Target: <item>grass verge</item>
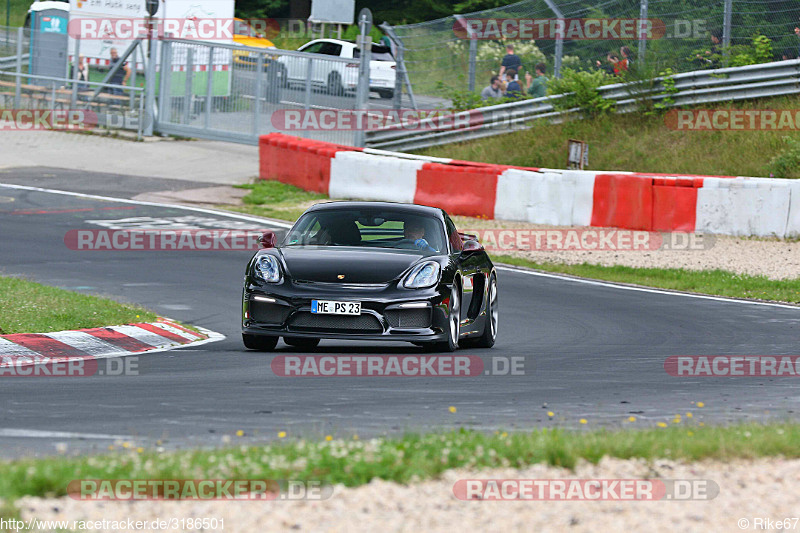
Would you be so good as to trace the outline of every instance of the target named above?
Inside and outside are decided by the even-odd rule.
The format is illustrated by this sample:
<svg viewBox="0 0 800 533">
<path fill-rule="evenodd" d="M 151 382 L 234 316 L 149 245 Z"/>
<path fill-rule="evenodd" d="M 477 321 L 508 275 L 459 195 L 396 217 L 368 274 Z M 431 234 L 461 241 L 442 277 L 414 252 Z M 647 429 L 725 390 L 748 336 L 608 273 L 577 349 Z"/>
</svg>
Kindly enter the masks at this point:
<svg viewBox="0 0 800 533">
<path fill-rule="evenodd" d="M 639 268 L 624 266 L 604 266 L 585 263 L 579 264 L 540 263 L 522 258 L 504 255 L 492 255 L 494 261 L 516 266 L 521 266 L 543 271 L 567 274 L 586 278 L 712 295 L 737 298 L 764 300 L 800 304 L 800 278 L 788 280 L 773 280 L 766 277 L 734 273 L 722 270 L 706 270 L 700 271 L 681 269 Z"/>
<path fill-rule="evenodd" d="M 319 480 L 326 484 L 363 485 L 376 478 L 403 483 L 438 477 L 445 470 L 458 468 L 522 467 L 540 462 L 572 469 L 581 458 L 596 464 L 602 457 L 686 460 L 748 458 L 768 456 L 800 457 L 800 424 L 780 423 L 765 425 L 749 423 L 723 427 L 704 426 L 700 423 L 677 423 L 663 428 L 584 431 L 545 429 L 529 432 L 488 434 L 466 430 L 420 435 L 408 435 L 395 439 L 300 441 L 262 446 L 244 446 L 213 450 L 198 450 L 163 453 L 129 449 L 123 452 L 89 457 L 57 457 L 41 459 L 25 459 L 2 463 L 3 476 L 0 480 L 0 498 L 11 500 L 25 495 L 58 497 L 65 494 L 69 482 L 78 479 L 270 479 Z"/>
<path fill-rule="evenodd" d="M 81 294 L 17 278 L 0 276 L 0 334 L 25 333 L 31 332 L 42 333 L 65 330 L 100 327 L 130 323 L 153 321 L 157 318 L 156 314 L 138 306 L 119 303 L 109 299 Z"/>
<path fill-rule="evenodd" d="M 563 168 L 567 157 L 567 139 L 579 139 L 590 143 L 589 170 L 621 170 L 643 172 L 769 177 L 772 168 L 769 162 L 787 151 L 787 132 L 778 130 L 744 131 L 680 131 L 668 128 L 664 115 L 646 115 L 641 112 L 619 115 L 601 116 L 593 119 L 573 120 L 560 124 L 551 124 L 546 121 L 535 121 L 531 129 L 472 141 L 429 148 L 418 152 L 424 155 L 501 164 L 550 168 Z M 800 98 L 791 96 L 736 103 L 735 109 L 798 109 Z M 735 107 L 730 103 L 704 105 L 708 109 L 729 109 Z M 800 166 L 784 177 L 800 178 Z"/>
<path fill-rule="evenodd" d="M 294 222 L 311 204 L 329 198 L 324 194 L 310 192 L 294 186 L 276 181 L 259 180 L 251 184 L 235 185 L 234 187 L 251 190 L 248 194 L 243 197 L 244 206 L 220 206 L 225 209 L 261 216 Z"/>
</svg>

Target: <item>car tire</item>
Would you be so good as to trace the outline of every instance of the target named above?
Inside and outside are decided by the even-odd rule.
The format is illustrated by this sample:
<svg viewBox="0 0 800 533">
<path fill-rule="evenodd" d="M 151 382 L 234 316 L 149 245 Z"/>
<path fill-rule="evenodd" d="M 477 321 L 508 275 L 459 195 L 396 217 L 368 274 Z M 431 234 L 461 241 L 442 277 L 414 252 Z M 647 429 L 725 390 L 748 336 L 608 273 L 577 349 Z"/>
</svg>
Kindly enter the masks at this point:
<svg viewBox="0 0 800 533">
<path fill-rule="evenodd" d="M 378 91 L 380 98 L 385 99 L 390 99 L 394 97 L 394 91 L 390 90 L 380 90 L 382 91 Z"/>
<path fill-rule="evenodd" d="M 435 343 L 426 346 L 426 350 L 441 352 L 454 352 L 458 347 L 460 332 L 460 326 L 461 292 L 458 283 L 454 281 L 451 291 L 448 307 L 448 316 L 447 341 Z"/>
<path fill-rule="evenodd" d="M 327 92 L 332 95 L 340 96 L 344 94 L 344 89 L 343 89 L 340 75 L 336 72 L 332 72 L 328 75 L 327 82 Z"/>
<path fill-rule="evenodd" d="M 283 340 L 287 345 L 304 350 L 309 350 L 313 349 L 317 347 L 321 339 L 315 338 L 291 337 L 283 337 Z"/>
<path fill-rule="evenodd" d="M 489 284 L 489 288 L 487 292 L 486 313 L 486 321 L 482 335 L 476 339 L 474 345 L 480 348 L 490 348 L 495 344 L 499 323 L 498 290 L 496 276 L 493 272 L 490 278 Z"/>
<path fill-rule="evenodd" d="M 274 350 L 278 341 L 278 337 L 258 335 L 243 333 L 242 337 L 245 347 L 251 350 L 266 352 Z"/>
</svg>

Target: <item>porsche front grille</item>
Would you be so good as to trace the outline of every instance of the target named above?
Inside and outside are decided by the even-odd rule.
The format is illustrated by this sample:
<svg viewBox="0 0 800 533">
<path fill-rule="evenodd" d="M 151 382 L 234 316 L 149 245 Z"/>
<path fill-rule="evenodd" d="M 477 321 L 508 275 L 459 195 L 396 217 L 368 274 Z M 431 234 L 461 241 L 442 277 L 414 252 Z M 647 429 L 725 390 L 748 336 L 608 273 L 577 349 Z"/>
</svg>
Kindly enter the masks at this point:
<svg viewBox="0 0 800 533">
<path fill-rule="evenodd" d="M 392 309 L 385 311 L 386 318 L 391 327 L 396 328 L 426 328 L 431 326 L 431 312 L 430 308 L 424 308 L 422 309 Z"/>
<path fill-rule="evenodd" d="M 262 302 L 255 300 L 250 300 L 250 315 L 253 320 L 257 322 L 269 324 L 282 324 L 285 320 L 290 311 L 289 307 L 272 303 Z"/>
<path fill-rule="evenodd" d="M 363 314 L 354 316 L 313 314 L 309 312 L 297 312 L 289 321 L 289 329 L 297 330 L 310 331 L 342 332 L 351 333 L 383 333 L 383 328 L 379 320 L 373 314 Z"/>
</svg>

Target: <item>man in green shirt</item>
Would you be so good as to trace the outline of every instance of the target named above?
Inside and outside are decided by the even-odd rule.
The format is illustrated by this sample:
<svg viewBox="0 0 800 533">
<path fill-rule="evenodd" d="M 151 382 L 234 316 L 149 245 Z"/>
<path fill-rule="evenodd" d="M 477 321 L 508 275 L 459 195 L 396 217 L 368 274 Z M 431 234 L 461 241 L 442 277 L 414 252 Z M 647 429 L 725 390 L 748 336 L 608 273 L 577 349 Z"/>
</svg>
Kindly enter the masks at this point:
<svg viewBox="0 0 800 533">
<path fill-rule="evenodd" d="M 545 75 L 546 71 L 546 67 L 543 63 L 539 63 L 535 67 L 536 76 L 534 77 L 529 74 L 526 74 L 526 88 L 529 96 L 537 98 L 546 96 L 547 79 Z"/>
</svg>

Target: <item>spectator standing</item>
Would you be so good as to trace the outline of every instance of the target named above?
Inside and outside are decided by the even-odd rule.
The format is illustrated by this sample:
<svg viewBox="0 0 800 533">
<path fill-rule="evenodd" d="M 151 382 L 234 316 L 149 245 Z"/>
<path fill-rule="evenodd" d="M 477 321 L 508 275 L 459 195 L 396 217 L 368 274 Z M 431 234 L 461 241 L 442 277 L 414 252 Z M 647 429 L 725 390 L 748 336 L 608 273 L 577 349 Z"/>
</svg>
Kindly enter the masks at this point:
<svg viewBox="0 0 800 533">
<path fill-rule="evenodd" d="M 794 32 L 796 36 L 800 39 L 800 27 L 795 27 Z M 798 46 L 798 50 L 796 56 L 796 57 L 800 57 L 800 43 Z"/>
<path fill-rule="evenodd" d="M 626 69 L 624 69 L 617 54 L 612 52 L 608 54 L 606 58 L 607 64 L 602 64 L 600 60 L 596 60 L 596 65 L 600 68 L 605 71 L 610 75 L 621 76 Z"/>
<path fill-rule="evenodd" d="M 516 99 L 522 96 L 522 89 L 517 79 L 517 72 L 513 69 L 507 69 L 507 75 L 510 80 L 506 87 L 506 97 Z"/>
<path fill-rule="evenodd" d="M 538 98 L 546 96 L 547 79 L 546 76 L 546 67 L 543 63 L 539 63 L 535 67 L 536 76 L 534 77 L 527 72 L 525 76 L 528 95 L 535 98 Z"/>
<path fill-rule="evenodd" d="M 631 68 L 633 62 L 633 58 L 631 49 L 627 46 L 623 46 L 620 48 L 621 58 L 621 62 L 624 66 L 624 71 L 629 71 Z"/>
<path fill-rule="evenodd" d="M 522 68 L 522 63 L 520 58 L 514 54 L 514 48 L 512 44 L 508 44 L 506 47 L 506 55 L 502 58 L 499 76 L 507 82 L 518 79 L 519 78 L 513 77 L 509 78 L 509 69 L 513 69 L 515 73 L 519 73 Z"/>
<path fill-rule="evenodd" d="M 499 76 L 492 76 L 490 80 L 490 84 L 482 90 L 480 95 L 482 100 L 486 100 L 490 98 L 499 98 L 503 97 L 503 91 L 501 87 L 502 82 L 500 81 Z"/>
<path fill-rule="evenodd" d="M 75 70 L 77 67 L 77 85 L 79 91 L 83 91 L 88 89 L 88 85 L 89 77 L 88 67 L 83 56 L 79 54 L 77 65 L 73 64 L 72 66 L 72 70 L 70 74 L 70 79 L 75 79 L 76 75 Z"/>
<path fill-rule="evenodd" d="M 703 55 L 697 53 L 696 57 L 707 64 L 712 68 L 718 68 L 720 63 L 721 53 L 719 48 L 722 38 L 722 32 L 719 30 L 715 30 L 711 32 L 710 38 L 712 43 L 710 49 L 706 51 Z"/>
<path fill-rule="evenodd" d="M 130 76 L 130 68 L 127 63 L 124 63 L 115 73 L 113 77 L 109 80 L 109 84 L 118 85 L 127 85 L 127 82 Z M 110 50 L 110 67 L 113 68 L 120 60 L 117 49 L 112 47 Z M 118 87 L 113 87 L 109 89 L 110 94 L 120 95 L 124 94 L 122 89 Z"/>
</svg>

